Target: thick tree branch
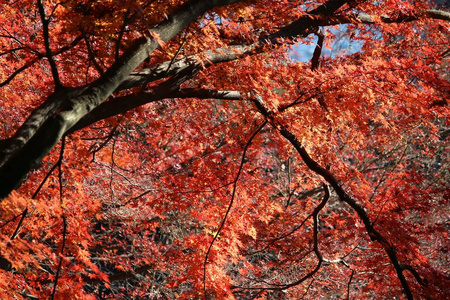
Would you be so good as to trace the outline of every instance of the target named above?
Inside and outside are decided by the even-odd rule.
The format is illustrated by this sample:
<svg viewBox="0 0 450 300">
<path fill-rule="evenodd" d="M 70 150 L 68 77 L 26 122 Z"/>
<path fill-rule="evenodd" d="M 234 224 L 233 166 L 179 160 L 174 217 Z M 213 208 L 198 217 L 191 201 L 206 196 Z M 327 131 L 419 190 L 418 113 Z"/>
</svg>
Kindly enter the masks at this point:
<svg viewBox="0 0 450 300">
<path fill-rule="evenodd" d="M 171 39 L 199 16 L 211 9 L 218 6 L 239 2 L 241 0 L 216 0 L 206 1 L 190 0 L 176 12 L 169 16 L 167 20 L 162 23 L 150 32 L 151 37 L 143 37 L 135 41 L 131 48 L 96 81 L 86 87 L 76 89 L 79 93 L 74 93 L 71 98 L 64 94 L 57 95 L 58 91 L 50 97 L 44 104 L 47 118 L 38 118 L 37 123 L 42 124 L 36 127 L 32 124 L 25 133 L 26 137 L 16 134 L 8 145 L 9 149 L 4 149 L 4 153 L 9 153 L 0 162 L 0 200 L 8 195 L 21 181 L 32 168 L 37 163 L 52 149 L 65 133 L 83 117 L 93 110 L 112 94 L 137 66 L 141 63 L 156 49 L 160 46 L 159 42 L 166 42 Z M 27 143 L 24 147 L 17 147 L 17 140 Z M 41 110 L 41 107 L 36 110 Z"/>
<path fill-rule="evenodd" d="M 236 60 L 244 56 L 259 53 L 263 50 L 262 41 L 251 45 L 239 45 L 221 48 L 214 50 L 209 50 L 199 54 L 186 57 L 174 62 L 168 61 L 157 65 L 152 68 L 140 70 L 131 74 L 116 90 L 123 90 L 138 86 L 169 76 L 175 75 L 184 72 L 194 72 L 201 69 L 206 68 L 214 64 Z M 217 98 L 235 100 L 239 100 L 243 98 L 236 92 L 231 92 L 217 91 L 217 93 L 211 90 L 183 90 L 173 94 L 167 93 L 164 98 L 160 92 L 152 91 L 141 96 L 127 96 L 116 101 L 107 102 L 90 116 L 85 116 L 91 121 L 87 122 L 82 121 L 76 126 L 76 130 L 82 127 L 82 124 L 90 124 L 98 120 L 118 114 L 147 103 L 166 98 L 185 98 L 189 97 L 208 98 Z M 320 25 L 334 25 L 337 21 L 341 23 L 354 22 L 356 18 L 328 17 L 332 13 L 330 9 L 335 11 L 347 1 L 332 1 L 317 8 L 288 26 L 271 35 L 268 39 L 276 43 L 276 37 L 293 37 L 308 33 L 307 29 Z M 312 59 L 312 68 L 316 69 L 323 38 L 319 37 L 319 41 Z M 368 15 L 363 14 L 359 14 L 360 21 L 367 22 L 374 22 L 368 19 Z M 312 21 L 311 15 L 316 15 Z M 302 25 L 308 25 L 308 28 Z M 438 14 L 434 10 L 434 14 Z"/>
<path fill-rule="evenodd" d="M 117 91 L 124 90 L 134 87 L 140 86 L 163 78 L 179 74 L 179 73 L 190 72 L 203 69 L 218 63 L 227 62 L 235 60 L 252 53 L 256 53 L 256 45 L 244 46 L 246 45 L 237 45 L 235 46 L 225 47 L 214 50 L 208 50 L 202 53 L 196 55 L 192 55 L 175 61 L 169 61 L 161 63 L 151 68 L 144 69 L 131 73 L 129 77 L 121 83 L 117 89 Z"/>
<path fill-rule="evenodd" d="M 450 12 L 438 10 L 427 10 L 424 15 L 425 16 L 426 16 L 433 19 L 442 19 L 440 20 L 450 21 Z"/>
<path fill-rule="evenodd" d="M 131 94 L 113 98 L 109 101 L 102 103 L 92 111 L 77 122 L 67 133 L 70 133 L 88 126 L 100 120 L 108 118 L 116 115 L 125 113 L 130 110 L 149 103 L 160 100 L 170 98 L 184 98 L 193 97 L 194 93 L 188 92 L 192 89 L 187 89 L 189 91 L 179 90 L 180 85 L 191 77 L 189 74 L 179 74 L 171 78 L 154 88 L 139 94 Z"/>
<path fill-rule="evenodd" d="M 293 38 L 306 35 L 314 32 L 311 29 L 321 26 L 329 26 L 352 23 L 355 24 L 370 24 L 375 23 L 377 19 L 385 23 L 397 23 L 418 20 L 422 18 L 438 19 L 450 21 L 450 13 L 436 10 L 429 10 L 424 13 L 394 18 L 384 17 L 376 17 L 363 13 L 348 15 L 344 15 L 330 16 L 331 11 L 326 10 L 324 7 L 329 9 L 335 6 L 324 5 L 319 8 L 310 12 L 286 27 L 254 44 L 248 45 L 236 45 L 210 50 L 183 58 L 171 64 L 171 62 L 164 62 L 153 67 L 134 72 L 118 87 L 118 91 L 138 86 L 182 72 L 188 69 L 199 69 L 206 68 L 214 64 L 232 61 L 248 55 L 252 55 L 260 53 L 264 51 L 264 46 L 269 41 L 273 44 L 278 44 L 277 38 Z M 316 11 L 327 12 L 319 15 Z"/>
<path fill-rule="evenodd" d="M 131 94 L 114 98 L 109 101 L 103 103 L 84 117 L 76 124 L 72 127 L 68 133 L 84 128 L 96 122 L 116 115 L 121 114 L 146 104 L 165 99 L 177 99 L 196 98 L 203 99 L 238 100 L 242 100 L 244 99 L 239 91 L 222 91 L 209 89 L 191 88 L 187 88 L 179 89 L 180 84 L 187 79 L 182 76 L 170 79 L 154 88 L 139 94 Z"/>
<path fill-rule="evenodd" d="M 18 185 L 20 181 L 31 168 L 44 157 L 66 132 L 97 107 L 115 91 L 126 89 L 147 83 L 151 81 L 188 71 L 192 73 L 210 64 L 234 60 L 246 55 L 258 53 L 264 51 L 268 40 L 272 44 L 283 43 L 283 39 L 309 34 L 318 26 L 332 25 L 338 19 L 333 16 L 337 10 L 350 1 L 340 0 L 331 0 L 319 6 L 292 23 L 282 28 L 277 32 L 254 44 L 247 46 L 233 46 L 229 48 L 206 52 L 206 57 L 199 56 L 204 63 L 200 63 L 198 56 L 191 56 L 172 63 L 166 62 L 151 69 L 144 70 L 134 73 L 130 76 L 131 72 L 159 46 L 158 41 L 164 42 L 169 40 L 204 12 L 216 6 L 239 2 L 239 0 L 228 0 L 198 1 L 190 0 L 182 8 L 150 32 L 149 36 L 138 39 L 120 59 L 96 81 L 86 86 L 71 90 L 65 90 L 61 93 L 52 95 L 41 107 L 37 108 L 15 135 L 6 143 L 2 143 L 0 151 L 4 154 L 0 161 L 0 181 L 5 177 L 9 177 L 9 183 L 0 188 L 0 198 L 5 196 Z M 40 142 L 32 143 L 33 147 L 21 147 L 26 143 L 31 142 L 32 136 L 36 136 L 35 140 Z M 445 16 L 445 13 L 429 12 L 433 16 Z M 6 173 L 12 170 L 18 175 L 12 176 Z M 30 160 L 23 163 L 17 163 L 25 160 Z M 21 167 L 13 169 L 13 165 Z M 48 135 L 52 132 L 53 136 Z"/>
<path fill-rule="evenodd" d="M 320 57 L 322 52 L 322 48 L 324 40 L 324 35 L 323 33 L 319 31 L 317 34 L 318 38 L 317 44 L 314 51 L 313 56 L 311 60 L 311 69 L 312 71 L 316 70 L 319 66 L 320 62 Z"/>
<path fill-rule="evenodd" d="M 41 106 L 34 110 L 27 120 L 22 125 L 12 138 L 5 140 L 0 140 L 0 166 L 6 162 L 13 152 L 19 149 L 35 134 L 37 130 L 56 110 L 60 108 L 63 102 L 60 100 L 80 95 L 83 89 L 72 89 L 66 88 L 64 89 L 60 89 L 50 96 L 47 99 Z M 41 59 L 45 56 L 39 53 L 37 58 L 32 61 L 12 74 L 4 82 L 0 83 L 0 87 L 7 84 L 17 75 L 22 71 L 30 67 L 40 59 Z M 80 35 L 69 44 L 63 47 L 54 53 L 54 55 L 59 55 L 73 48 L 83 39 Z"/>
<path fill-rule="evenodd" d="M 188 70 L 200 69 L 208 67 L 214 64 L 232 61 L 248 55 L 262 53 L 268 44 L 276 45 L 285 43 L 282 40 L 286 38 L 291 39 L 312 33 L 312 30 L 318 26 L 323 22 L 322 18 L 326 18 L 334 13 L 345 4 L 351 2 L 351 0 L 329 0 L 329 1 L 317 7 L 290 24 L 282 28 L 278 31 L 268 36 L 263 38 L 259 41 L 250 45 L 237 45 L 210 50 L 204 52 L 196 55 L 192 55 L 172 63 L 170 61 L 162 63 L 152 68 L 144 69 L 130 74 L 130 77 L 123 81 L 117 90 L 122 90 L 141 85 Z"/>
<path fill-rule="evenodd" d="M 420 11 L 410 14 L 399 14 L 396 16 L 391 17 L 387 16 L 378 16 L 370 15 L 365 13 L 361 13 L 345 15 L 339 15 L 328 18 L 321 16 L 320 19 L 321 19 L 320 26 L 326 26 L 344 24 L 357 24 L 361 23 L 366 24 L 373 24 L 378 22 L 390 24 L 393 23 L 400 23 L 416 21 L 422 19 L 432 19 L 439 20 L 450 21 L 450 12 L 448 12 L 437 10 L 428 10 L 424 11 Z"/>
<path fill-rule="evenodd" d="M 332 15 L 343 6 L 348 3 L 354 2 L 351 0 L 329 0 L 322 5 L 302 16 L 297 20 L 286 26 L 274 34 L 269 37 L 270 40 L 275 40 L 279 38 L 290 38 L 298 36 L 304 34 L 308 29 L 316 27 L 321 25 L 320 20 L 325 19 Z"/>
</svg>

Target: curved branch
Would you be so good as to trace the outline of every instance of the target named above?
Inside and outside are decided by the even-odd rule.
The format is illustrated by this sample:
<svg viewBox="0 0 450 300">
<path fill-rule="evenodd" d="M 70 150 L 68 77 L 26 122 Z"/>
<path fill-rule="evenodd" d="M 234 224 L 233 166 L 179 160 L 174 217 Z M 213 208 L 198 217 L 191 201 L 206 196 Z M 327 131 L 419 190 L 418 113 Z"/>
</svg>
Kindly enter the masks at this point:
<svg viewBox="0 0 450 300">
<path fill-rule="evenodd" d="M 82 129 L 98 121 L 120 114 L 122 114 L 130 110 L 146 104 L 165 99 L 173 99 L 177 98 L 181 99 L 192 98 L 209 99 L 232 100 L 243 100 L 240 92 L 236 91 L 221 91 L 209 89 L 202 89 L 192 88 L 178 89 L 181 82 L 189 79 L 182 76 L 172 78 L 150 90 L 140 94 L 131 94 L 114 98 L 109 101 L 103 103 L 84 117 L 70 129 L 69 133 Z"/>
<path fill-rule="evenodd" d="M 296 281 L 278 288 L 279 289 L 286 289 L 300 284 L 306 280 L 312 277 L 320 268 L 323 262 L 323 257 L 319 249 L 318 244 L 318 221 L 319 223 L 318 214 L 323 208 L 326 204 L 329 199 L 330 195 L 328 187 L 326 184 L 323 184 L 324 196 L 322 200 L 319 204 L 314 210 L 312 215 L 313 217 L 313 244 L 314 242 L 313 251 L 315 252 L 318 262 L 315 268 L 303 277 Z"/>
<path fill-rule="evenodd" d="M 371 240 L 379 242 L 389 257 L 394 267 L 406 295 L 408 299 L 414 299 L 409 285 L 403 273 L 404 267 L 400 263 L 396 254 L 396 250 L 386 239 L 382 234 L 375 229 L 365 209 L 352 197 L 345 191 L 339 182 L 329 170 L 321 166 L 313 159 L 311 157 L 295 135 L 287 128 L 275 120 L 273 112 L 269 111 L 265 103 L 261 97 L 257 95 L 254 100 L 255 105 L 260 113 L 269 119 L 275 129 L 293 145 L 309 169 L 323 178 L 331 185 L 339 197 L 340 200 L 348 204 L 358 215 L 361 220 L 364 224 L 367 232 Z"/>
<path fill-rule="evenodd" d="M 280 284 L 268 284 L 272 286 L 266 287 L 247 287 L 235 286 L 232 288 L 238 288 L 242 290 L 284 290 L 289 288 L 300 284 L 315 275 L 320 268 L 324 260 L 318 246 L 318 231 L 319 233 L 318 224 L 318 214 L 323 208 L 326 204 L 329 199 L 330 195 L 328 187 L 326 184 L 323 184 L 324 196 L 322 200 L 319 204 L 314 210 L 312 214 L 313 218 L 313 250 L 318 260 L 316 267 L 301 278 L 291 283 L 279 285 Z"/>
<path fill-rule="evenodd" d="M 292 235 L 297 231 L 303 227 L 306 222 L 309 218 L 313 217 L 314 213 L 314 211 L 313 211 L 298 225 L 295 226 L 288 232 L 278 236 L 270 240 L 262 249 L 249 253 L 251 255 L 262 252 L 263 251 L 267 249 L 276 242 L 277 242 L 286 238 Z M 313 189 L 306 192 L 302 195 L 306 199 L 309 195 L 313 195 L 319 193 L 323 190 L 319 187 Z"/>
<path fill-rule="evenodd" d="M 256 136 L 264 127 L 268 123 L 265 120 L 251 136 L 247 142 L 243 150 L 240 165 L 237 173 L 233 182 L 232 194 L 227 210 L 217 231 L 213 239 L 210 244 L 206 253 L 203 265 L 203 281 L 204 295 L 204 299 L 207 299 L 206 282 L 206 267 L 208 259 L 210 253 L 214 243 L 219 235 L 225 224 L 228 215 L 232 207 L 236 194 L 237 188 L 237 184 L 245 162 L 246 153 L 253 140 Z"/>
<path fill-rule="evenodd" d="M 186 72 L 192 72 L 195 70 L 200 70 L 215 64 L 219 63 L 232 61 L 253 53 L 257 53 L 257 49 L 256 45 L 235 45 L 237 46 L 232 46 L 220 48 L 213 50 L 208 50 L 198 54 L 185 57 L 175 61 L 170 60 L 159 64 L 151 68 L 147 68 L 131 73 L 118 87 L 116 91 L 124 90 L 139 86 L 164 78 Z"/>
</svg>

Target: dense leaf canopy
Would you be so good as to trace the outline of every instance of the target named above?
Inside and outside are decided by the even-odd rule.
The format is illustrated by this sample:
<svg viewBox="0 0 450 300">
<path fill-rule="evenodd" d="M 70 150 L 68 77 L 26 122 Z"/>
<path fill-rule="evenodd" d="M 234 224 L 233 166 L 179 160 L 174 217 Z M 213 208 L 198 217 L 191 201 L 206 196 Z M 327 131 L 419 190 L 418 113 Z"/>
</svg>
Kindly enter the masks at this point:
<svg viewBox="0 0 450 300">
<path fill-rule="evenodd" d="M 320 299 L 414 299 L 450 299 L 448 268 L 449 163 L 450 13 L 446 2 L 419 0 L 350 1 L 346 0 L 307 1 L 285 0 L 59 0 L 0 1 L 0 299 Z"/>
</svg>

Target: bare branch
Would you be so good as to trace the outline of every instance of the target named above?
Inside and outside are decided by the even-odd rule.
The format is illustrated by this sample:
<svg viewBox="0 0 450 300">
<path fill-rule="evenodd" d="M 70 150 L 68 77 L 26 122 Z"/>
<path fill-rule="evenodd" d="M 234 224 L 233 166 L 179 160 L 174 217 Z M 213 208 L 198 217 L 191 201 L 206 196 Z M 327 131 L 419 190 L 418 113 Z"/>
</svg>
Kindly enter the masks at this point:
<svg viewBox="0 0 450 300">
<path fill-rule="evenodd" d="M 78 36 L 69 44 L 60 48 L 59 50 L 54 52 L 53 55 L 56 56 L 65 52 L 75 47 L 83 38 L 82 36 Z"/>
<path fill-rule="evenodd" d="M 351 274 L 349 280 L 347 284 L 347 300 L 351 299 L 350 298 L 350 290 L 352 281 L 354 276 L 355 270 L 353 269 L 351 269 Z"/>
<path fill-rule="evenodd" d="M 15 238 L 18 234 L 25 218 L 27 216 L 28 210 L 26 207 L 22 213 L 22 216 L 18 223 L 14 232 L 11 236 L 11 240 L 15 239 Z"/>
<path fill-rule="evenodd" d="M 25 64 L 21 67 L 15 71 L 6 79 L 2 82 L 0 83 L 0 87 L 2 87 L 8 84 L 19 74 L 32 66 L 38 61 L 44 57 L 46 56 L 41 53 L 36 51 L 37 57 L 30 61 Z M 81 37 L 76 37 L 70 44 L 63 47 L 56 52 L 55 51 L 54 55 L 58 55 L 67 51 L 74 47 L 78 44 L 81 39 Z M 13 51 L 19 49 L 19 48 L 18 48 L 7 51 Z M 26 47 L 21 47 L 21 48 L 26 49 Z"/>
<path fill-rule="evenodd" d="M 115 60 L 118 60 L 120 56 L 120 51 L 122 39 L 126 28 L 130 20 L 132 20 L 135 14 L 135 13 L 130 16 L 129 15 L 129 9 L 128 9 L 125 14 L 119 34 L 116 42 L 115 53 Z"/>
<path fill-rule="evenodd" d="M 17 56 L 18 55 L 14 52 L 27 49 L 27 47 L 23 46 L 19 47 L 18 47 L 6 50 L 6 51 L 0 53 L 0 56 L 6 55 L 12 53 L 16 58 Z"/>
<path fill-rule="evenodd" d="M 67 222 L 65 214 L 64 216 L 63 201 L 63 195 L 62 168 L 62 164 L 64 155 L 65 145 L 65 137 L 62 139 L 60 152 L 58 160 L 56 164 L 58 168 L 59 193 L 60 199 L 60 204 L 63 211 L 62 219 L 63 223 L 62 238 L 62 243 L 61 247 L 60 258 L 56 272 L 54 281 L 54 285 L 53 290 L 51 295 L 51 299 L 53 300 L 55 296 L 58 282 L 62 266 L 63 257 L 65 249 L 66 240 L 67 234 Z"/>
</svg>

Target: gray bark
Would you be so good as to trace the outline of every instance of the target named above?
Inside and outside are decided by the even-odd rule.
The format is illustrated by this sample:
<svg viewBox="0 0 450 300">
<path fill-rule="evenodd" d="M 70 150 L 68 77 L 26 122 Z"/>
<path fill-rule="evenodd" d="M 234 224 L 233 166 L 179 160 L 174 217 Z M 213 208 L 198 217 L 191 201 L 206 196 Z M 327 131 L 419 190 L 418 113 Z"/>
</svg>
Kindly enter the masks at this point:
<svg viewBox="0 0 450 300">
<path fill-rule="evenodd" d="M 29 171 L 42 160 L 45 155 L 55 146 L 65 133 L 69 131 L 78 121 L 102 103 L 117 89 L 119 85 L 127 79 L 132 71 L 142 63 L 159 45 L 155 38 L 143 37 L 136 41 L 122 57 L 96 81 L 87 86 L 73 89 L 59 88 L 39 107 L 30 116 L 12 138 L 2 144 L 0 163 L 0 199 L 6 197 L 11 191 L 17 187 Z M 211 0 L 207 1 L 191 0 L 181 7 L 179 11 L 169 16 L 168 19 L 151 31 L 152 36 L 158 36 L 161 41 L 166 42 L 170 40 L 188 25 L 207 11 L 215 7 L 239 2 L 241 0 Z"/>
<path fill-rule="evenodd" d="M 64 135 L 89 125 L 99 120 L 122 113 L 144 104 L 164 98 L 185 98 L 187 94 L 183 94 L 179 89 L 180 83 L 197 73 L 200 69 L 215 64 L 235 60 L 247 55 L 253 55 L 266 50 L 267 40 L 271 45 L 284 43 L 284 38 L 293 38 L 307 35 L 314 32 L 318 26 L 325 26 L 352 22 L 371 23 L 372 17 L 362 14 L 355 16 L 343 16 L 336 12 L 350 0 L 329 0 L 278 31 L 251 45 L 236 45 L 209 51 L 172 62 L 166 62 L 151 68 L 133 72 L 160 45 L 151 35 L 158 36 L 164 42 L 169 41 L 188 25 L 207 11 L 215 7 L 235 3 L 243 0 L 190 0 L 179 11 L 169 16 L 168 19 L 152 30 L 149 36 L 138 39 L 98 80 L 82 87 L 73 88 L 59 87 L 36 109 L 11 138 L 0 142 L 0 200 L 5 197 L 18 186 L 29 171 L 42 160 Z M 158 87 L 137 97 L 132 95 L 121 97 L 105 102 L 105 100 L 115 92 L 146 84 L 170 76 L 178 76 L 177 80 L 165 82 Z M 423 12 L 420 16 L 450 21 L 450 13 L 434 10 Z M 411 18 L 395 20 L 384 18 L 384 22 L 398 22 L 411 21 Z M 190 91 L 191 95 L 196 94 Z"/>
</svg>

